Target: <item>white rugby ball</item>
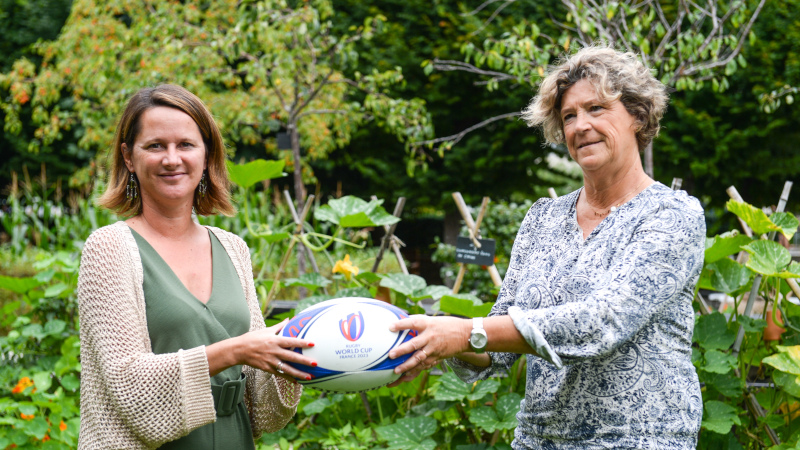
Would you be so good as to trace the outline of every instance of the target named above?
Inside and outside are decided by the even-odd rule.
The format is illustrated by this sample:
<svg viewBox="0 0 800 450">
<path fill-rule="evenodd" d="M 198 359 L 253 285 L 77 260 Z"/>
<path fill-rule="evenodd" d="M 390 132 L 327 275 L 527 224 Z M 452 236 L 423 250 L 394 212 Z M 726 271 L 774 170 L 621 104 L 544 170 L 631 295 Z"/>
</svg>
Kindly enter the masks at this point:
<svg viewBox="0 0 800 450">
<path fill-rule="evenodd" d="M 389 331 L 389 324 L 408 317 L 406 312 L 386 302 L 365 298 L 349 297 L 324 301 L 300 312 L 286 324 L 282 331 L 283 336 L 300 338 L 314 343 L 315 347 L 293 350 L 313 359 L 317 363 L 316 367 L 288 362 L 293 366 L 311 375 L 312 380 L 297 380 L 302 384 L 319 390 L 337 392 L 360 392 L 375 389 L 397 380 L 401 376 L 394 373 L 394 369 L 410 357 L 410 353 L 396 359 L 388 359 L 389 351 L 416 336 L 416 330 Z"/>
</svg>

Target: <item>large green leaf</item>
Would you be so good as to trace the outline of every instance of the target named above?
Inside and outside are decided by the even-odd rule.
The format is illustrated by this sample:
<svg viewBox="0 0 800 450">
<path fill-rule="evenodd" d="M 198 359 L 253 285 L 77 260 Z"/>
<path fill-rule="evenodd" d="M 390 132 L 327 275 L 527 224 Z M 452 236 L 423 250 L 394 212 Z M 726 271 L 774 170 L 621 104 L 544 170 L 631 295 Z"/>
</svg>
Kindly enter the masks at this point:
<svg viewBox="0 0 800 450">
<path fill-rule="evenodd" d="M 797 261 L 792 261 L 785 269 L 785 270 L 775 275 L 778 277 L 784 279 L 793 278 L 800 278 L 800 263 L 796 262 Z"/>
<path fill-rule="evenodd" d="M 731 372 L 736 367 L 737 359 L 735 356 L 724 353 L 717 350 L 708 350 L 705 354 L 705 363 L 702 367 L 702 370 L 713 373 L 724 374 Z"/>
<path fill-rule="evenodd" d="M 489 314 L 494 303 L 490 302 L 477 304 L 474 300 L 463 299 L 455 297 L 451 295 L 444 295 L 439 302 L 439 310 L 447 313 L 470 318 L 479 317 L 485 317 Z"/>
<path fill-rule="evenodd" d="M 796 398 L 800 398 L 800 378 L 797 374 L 792 374 L 776 370 L 772 375 L 774 382 L 788 393 Z"/>
<path fill-rule="evenodd" d="M 702 422 L 702 428 L 706 429 L 713 432 L 721 434 L 725 434 L 729 433 L 733 425 L 741 425 L 741 421 L 738 415 L 737 409 L 723 402 L 711 400 L 705 403 L 704 410 L 704 418 Z"/>
<path fill-rule="evenodd" d="M 261 181 L 286 176 L 283 170 L 285 164 L 285 160 L 278 160 L 270 161 L 258 159 L 244 164 L 235 164 L 230 161 L 226 161 L 226 163 L 231 181 L 244 188 L 248 188 L 253 185 Z"/>
<path fill-rule="evenodd" d="M 434 399 L 442 401 L 463 401 L 471 392 L 470 386 L 462 381 L 452 372 L 448 372 L 441 376 L 435 390 Z"/>
<path fill-rule="evenodd" d="M 299 301 L 295 309 L 297 313 L 301 312 L 315 305 L 324 301 L 329 300 L 334 298 L 333 296 L 321 294 L 322 295 L 315 295 L 307 297 Z"/>
<path fill-rule="evenodd" d="M 763 240 L 755 240 L 742 248 L 749 253 L 750 257 L 745 265 L 756 272 L 766 276 L 773 276 L 784 270 L 791 261 L 791 255 L 788 250 L 778 243 L 773 241 Z"/>
<path fill-rule="evenodd" d="M 0 289 L 6 289 L 19 294 L 24 294 L 42 284 L 42 282 L 33 277 L 11 277 L 0 275 Z"/>
<path fill-rule="evenodd" d="M 716 389 L 720 393 L 729 398 L 735 399 L 739 398 L 743 395 L 744 383 L 740 378 L 736 377 L 732 371 L 724 374 L 712 373 L 702 373 L 701 381 L 702 381 Z"/>
<path fill-rule="evenodd" d="M 795 375 L 800 375 L 800 346 L 785 346 L 777 345 L 778 353 L 763 358 L 762 362 L 769 365 L 778 370 Z"/>
<path fill-rule="evenodd" d="M 415 301 L 421 300 L 427 298 L 431 298 L 434 300 L 439 300 L 444 296 L 452 293 L 451 289 L 445 286 L 439 285 L 431 285 L 419 290 L 414 291 L 410 297 L 409 295 L 410 300 Z"/>
<path fill-rule="evenodd" d="M 706 239 L 706 247 L 704 257 L 705 264 L 711 263 L 741 251 L 741 247 L 752 241 L 749 237 L 734 230 L 734 231 L 722 234 L 714 237 Z"/>
<path fill-rule="evenodd" d="M 769 217 L 770 221 L 780 228 L 781 233 L 790 241 L 800 225 L 800 221 L 792 214 L 787 212 L 776 212 Z"/>
<path fill-rule="evenodd" d="M 301 275 L 299 278 L 291 278 L 284 280 L 283 284 L 286 286 L 301 286 L 313 290 L 324 287 L 332 283 L 331 281 L 316 272 L 312 272 Z"/>
<path fill-rule="evenodd" d="M 780 227 L 773 223 L 762 210 L 746 203 L 729 200 L 726 204 L 726 208 L 744 221 L 752 230 L 754 234 L 759 235 L 765 234 L 774 231 L 782 231 Z"/>
<path fill-rule="evenodd" d="M 351 288 L 347 288 L 341 289 L 335 293 L 335 298 L 357 297 L 362 298 L 372 298 L 372 295 L 368 288 L 362 287 L 355 287 Z"/>
<path fill-rule="evenodd" d="M 429 437 L 436 432 L 438 425 L 436 419 L 425 416 L 420 417 L 406 418 L 399 419 L 391 425 L 377 427 L 376 431 L 380 438 L 388 442 L 388 449 L 407 450 L 415 450 L 419 449 L 432 450 L 437 446 L 436 442 Z"/>
<path fill-rule="evenodd" d="M 330 200 L 329 203 L 318 208 L 314 212 L 314 217 L 318 220 L 331 222 L 342 227 L 348 227 L 359 228 L 391 225 L 400 221 L 400 219 L 390 214 L 381 206 L 384 200 L 374 200 L 367 202 L 357 197 L 351 196 L 346 196 L 339 199 Z"/>
<path fill-rule="evenodd" d="M 712 271 L 710 281 L 711 285 L 714 290 L 728 294 L 733 293 L 749 282 L 752 272 L 740 264 L 728 258 L 722 258 L 715 262 L 707 265 L 705 268 Z"/>
<path fill-rule="evenodd" d="M 728 328 L 727 321 L 724 315 L 718 312 L 715 312 L 711 314 L 697 317 L 694 330 L 693 340 L 706 350 L 721 350 L 728 349 L 733 343 L 736 338 L 736 332 Z"/>
<path fill-rule="evenodd" d="M 498 399 L 496 408 L 483 406 L 470 410 L 469 417 L 471 422 L 486 431 L 491 433 L 497 430 L 507 430 L 514 429 L 518 424 L 516 417 L 522 397 L 518 394 L 514 393 L 510 393 Z"/>
<path fill-rule="evenodd" d="M 389 288 L 408 297 L 413 297 L 414 292 L 423 290 L 427 285 L 424 278 L 416 275 L 397 273 L 387 274 L 380 282 L 380 286 Z"/>
</svg>

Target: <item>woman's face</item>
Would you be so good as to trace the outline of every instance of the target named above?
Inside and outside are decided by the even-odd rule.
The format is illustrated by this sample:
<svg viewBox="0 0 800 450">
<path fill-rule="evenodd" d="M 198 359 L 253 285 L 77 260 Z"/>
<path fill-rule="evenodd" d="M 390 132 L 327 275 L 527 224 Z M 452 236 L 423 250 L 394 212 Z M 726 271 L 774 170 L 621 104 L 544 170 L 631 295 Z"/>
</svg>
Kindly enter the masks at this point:
<svg viewBox="0 0 800 450">
<path fill-rule="evenodd" d="M 603 104 L 599 99 L 594 87 L 589 80 L 584 79 L 576 83 L 565 92 L 562 98 L 561 114 L 565 139 L 571 157 L 578 163 L 585 173 L 602 174 L 606 171 L 610 175 L 639 159 L 638 146 L 635 133 L 637 124 L 636 120 L 625 108 L 619 100 Z"/>
<path fill-rule="evenodd" d="M 140 129 L 131 150 L 123 143 L 122 150 L 126 166 L 138 178 L 143 204 L 153 204 L 157 207 L 175 206 L 192 203 L 195 191 L 206 168 L 206 149 L 198 126 L 190 116 L 180 110 L 168 107 L 154 107 L 144 112 L 139 119 Z"/>
</svg>

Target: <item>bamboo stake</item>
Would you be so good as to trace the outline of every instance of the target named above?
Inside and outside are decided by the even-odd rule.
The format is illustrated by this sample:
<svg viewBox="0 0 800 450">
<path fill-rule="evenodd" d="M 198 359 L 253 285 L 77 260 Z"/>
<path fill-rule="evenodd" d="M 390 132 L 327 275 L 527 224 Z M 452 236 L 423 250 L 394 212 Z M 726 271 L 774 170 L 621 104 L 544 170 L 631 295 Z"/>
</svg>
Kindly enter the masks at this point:
<svg viewBox="0 0 800 450">
<path fill-rule="evenodd" d="M 408 275 L 408 270 L 399 249 L 400 244 L 397 242 L 399 241 L 394 235 L 397 223 L 390 226 L 383 226 L 386 234 L 382 239 L 380 248 L 372 269 L 372 273 L 376 272 L 383 257 L 384 253 L 388 246 L 391 246 L 394 252 L 403 273 Z M 402 212 L 406 200 L 405 197 L 400 197 L 397 202 L 393 215 L 399 218 Z M 376 196 L 372 196 L 373 200 L 378 198 Z"/>
<path fill-rule="evenodd" d="M 299 225 L 302 231 L 303 224 L 296 210 L 294 203 L 288 190 L 283 191 L 285 197 L 291 214 L 296 225 Z M 305 246 L 305 245 L 301 240 L 301 244 L 305 250 L 308 255 L 311 262 L 312 267 L 316 273 L 320 273 L 318 265 L 312 250 Z M 314 195 L 310 195 L 307 201 L 312 203 L 315 196 Z M 327 289 L 323 288 L 326 294 L 327 294 Z"/>
<path fill-rule="evenodd" d="M 745 308 L 744 315 L 749 317 L 753 306 L 757 297 L 762 278 L 761 274 L 757 274 L 754 279 L 748 300 Z M 787 180 L 784 185 L 779 202 L 777 206 L 776 212 L 783 212 L 793 183 Z M 745 332 L 743 326 L 740 326 L 733 348 L 733 355 L 737 356 L 739 352 Z M 774 240 L 777 231 L 773 231 L 768 234 L 768 240 Z"/>
<path fill-rule="evenodd" d="M 263 313 L 266 314 L 270 304 L 277 292 L 279 281 L 294 247 L 296 243 L 299 239 L 292 239 L 287 250 L 282 259 L 278 270 L 276 274 L 264 305 L 263 308 Z M 305 203 L 302 211 L 299 217 L 299 223 L 296 224 L 294 235 L 302 234 L 302 225 L 309 212 L 310 211 L 314 196 L 310 195 Z"/>
<path fill-rule="evenodd" d="M 548 193 L 551 198 L 554 199 L 558 198 L 558 196 L 554 188 L 550 187 L 549 189 L 548 187 Z"/>
</svg>

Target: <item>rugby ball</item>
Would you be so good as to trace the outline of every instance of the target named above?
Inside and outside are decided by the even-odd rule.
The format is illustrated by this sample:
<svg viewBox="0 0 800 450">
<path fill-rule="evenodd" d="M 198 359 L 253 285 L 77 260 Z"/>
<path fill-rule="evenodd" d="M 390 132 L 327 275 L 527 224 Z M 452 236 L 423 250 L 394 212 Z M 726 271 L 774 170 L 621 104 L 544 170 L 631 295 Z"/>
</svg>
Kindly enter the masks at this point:
<svg viewBox="0 0 800 450">
<path fill-rule="evenodd" d="M 311 375 L 312 380 L 297 380 L 303 385 L 323 391 L 351 393 L 375 389 L 397 380 L 401 376 L 394 373 L 394 369 L 410 357 L 411 353 L 396 359 L 388 359 L 389 351 L 416 336 L 416 330 L 389 331 L 389 324 L 408 317 L 406 312 L 386 302 L 366 298 L 348 297 L 321 302 L 299 313 L 286 324 L 281 332 L 283 336 L 300 338 L 313 342 L 316 346 L 309 348 L 294 348 L 295 351 L 311 358 L 318 363 L 313 367 L 291 362 L 287 363 Z"/>
</svg>

